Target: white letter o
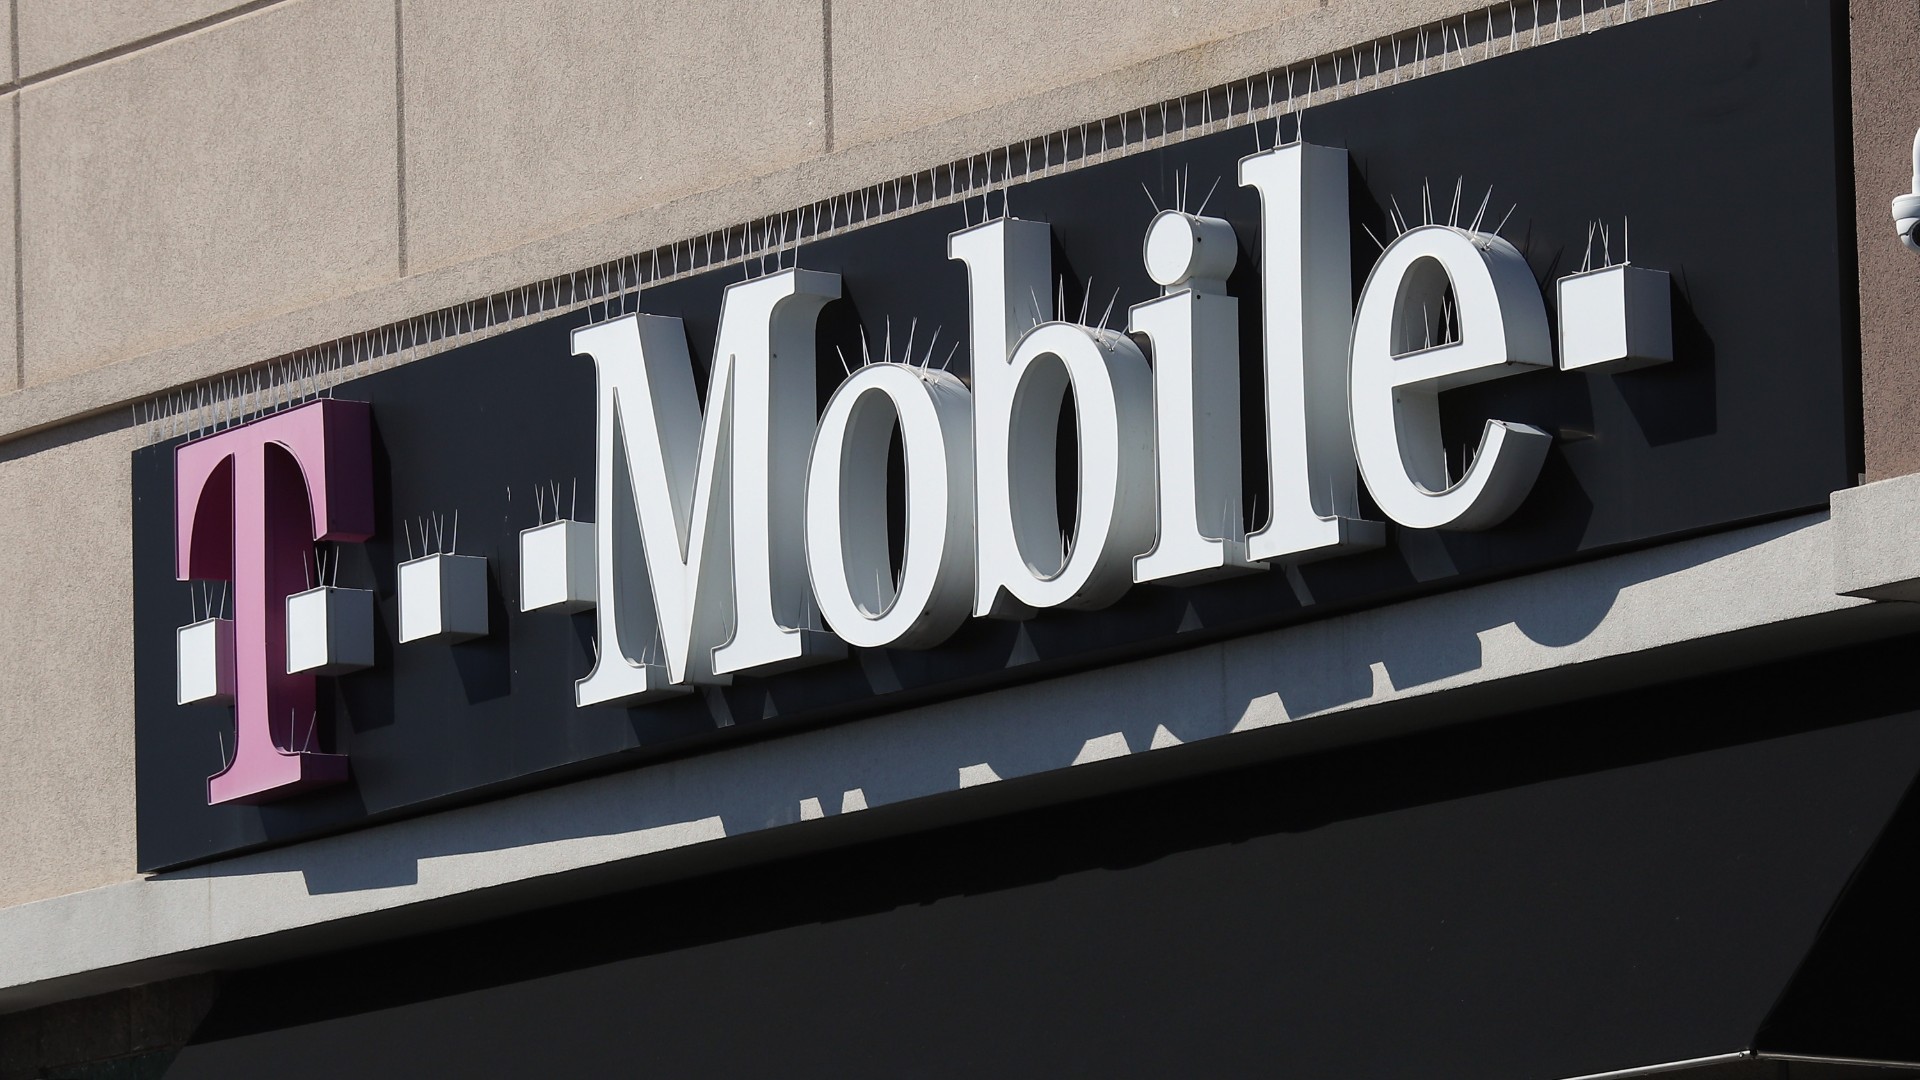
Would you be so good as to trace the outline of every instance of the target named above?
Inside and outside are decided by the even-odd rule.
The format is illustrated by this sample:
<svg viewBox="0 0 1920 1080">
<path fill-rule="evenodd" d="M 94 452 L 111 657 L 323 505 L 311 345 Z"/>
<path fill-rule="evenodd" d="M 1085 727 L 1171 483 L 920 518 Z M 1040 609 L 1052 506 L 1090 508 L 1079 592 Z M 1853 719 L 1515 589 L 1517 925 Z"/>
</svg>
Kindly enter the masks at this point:
<svg viewBox="0 0 1920 1080">
<path fill-rule="evenodd" d="M 973 585 L 972 399 L 965 385 L 950 373 L 890 363 L 863 366 L 835 390 L 821 419 L 810 459 L 806 496 L 806 556 L 820 611 L 834 633 L 855 647 L 926 648 L 943 642 L 970 614 Z M 906 478 L 905 540 L 898 582 L 893 577 L 887 523 L 887 462 L 890 438 L 897 422 L 901 436 Z"/>
</svg>

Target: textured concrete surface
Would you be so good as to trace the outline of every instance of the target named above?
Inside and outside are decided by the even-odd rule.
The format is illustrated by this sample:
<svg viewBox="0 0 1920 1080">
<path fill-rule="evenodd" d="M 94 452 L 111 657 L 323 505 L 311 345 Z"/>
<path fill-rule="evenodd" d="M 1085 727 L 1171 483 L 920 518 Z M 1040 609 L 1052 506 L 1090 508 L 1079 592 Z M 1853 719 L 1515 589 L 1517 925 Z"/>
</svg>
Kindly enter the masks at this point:
<svg viewBox="0 0 1920 1080">
<path fill-rule="evenodd" d="M 1325 5 L 1319 0 L 1157 0 L 1151 3 L 1117 4 L 1102 0 L 1057 0 L 1048 4 L 1021 0 L 978 0 L 963 4 L 902 5 L 891 0 L 837 0 L 832 5 L 832 106 L 836 146 L 855 145 L 1081 81 L 1165 55 L 1264 28 Z M 1278 38 L 1290 37 L 1290 29 L 1275 29 Z"/>
<path fill-rule="evenodd" d="M 1149 783 L 1161 766 L 1211 752 L 1216 765 L 1309 750 L 1487 711 L 1537 706 L 1920 628 L 1920 605 L 1876 604 L 1834 594 L 1825 575 L 1805 571 L 1832 558 L 1835 526 L 1816 514 L 1535 574 L 1146 660 L 878 716 L 152 877 L 0 910 L 0 1011 L 180 973 L 338 945 L 376 932 L 367 917 L 445 925 L 460 911 L 500 913 L 504 887 L 540 885 L 547 903 L 582 887 L 571 872 L 625 865 L 642 874 L 671 853 L 711 852 L 710 869 L 731 858 L 794 854 L 830 829 L 907 830 L 1008 809 L 1003 799 L 1055 800 L 1088 794 L 1088 786 Z"/>
<path fill-rule="evenodd" d="M 0 211 L 0 394 L 15 390 L 18 371 L 17 306 L 11 301 L 17 294 L 16 262 L 15 258 L 17 238 L 13 215 Z M 9 201 L 1 206 L 10 205 L 15 193 L 16 177 L 14 136 L 17 124 L 13 100 L 9 97 L 0 97 L 0 195 Z"/>
<path fill-rule="evenodd" d="M 431 267 L 553 233 L 582 220 L 598 220 L 795 163 L 825 150 L 820 0 L 748 0 L 717 6 L 659 0 L 408 0 L 403 18 L 408 267 Z"/>
<path fill-rule="evenodd" d="M 21 74 L 31 76 L 154 37 L 239 8 L 259 5 L 259 0 L 250 4 L 242 0 L 16 0 Z"/>
<path fill-rule="evenodd" d="M 300 0 L 227 21 L 197 33 L 25 88 L 20 103 L 26 378 L 40 384 L 388 279 L 397 273 L 397 190 L 394 139 L 394 21 L 391 0 Z"/>
<path fill-rule="evenodd" d="M 93 434 L 53 446 L 31 437 L 0 448 L 0 548 L 7 553 L 0 577 L 0 799 L 6 825 L 0 831 L 0 906 L 127 878 L 135 864 L 133 828 L 134 788 L 131 709 L 131 562 L 129 472 L 133 433 L 92 424 Z"/>
<path fill-rule="evenodd" d="M 1855 0 L 1850 4 L 1857 244 L 1859 253 L 1862 380 L 1867 478 L 1875 480 L 1920 470 L 1920 324 L 1920 255 L 1902 246 L 1894 232 L 1888 202 L 1911 188 L 1911 147 L 1920 121 L 1920 68 L 1913 59 L 1920 54 L 1920 5 L 1908 0 Z"/>
<path fill-rule="evenodd" d="M 1920 473 L 1897 476 L 1833 493 L 1831 511 L 1837 529 L 1834 556 L 1834 591 L 1879 600 L 1920 601 Z"/>
</svg>

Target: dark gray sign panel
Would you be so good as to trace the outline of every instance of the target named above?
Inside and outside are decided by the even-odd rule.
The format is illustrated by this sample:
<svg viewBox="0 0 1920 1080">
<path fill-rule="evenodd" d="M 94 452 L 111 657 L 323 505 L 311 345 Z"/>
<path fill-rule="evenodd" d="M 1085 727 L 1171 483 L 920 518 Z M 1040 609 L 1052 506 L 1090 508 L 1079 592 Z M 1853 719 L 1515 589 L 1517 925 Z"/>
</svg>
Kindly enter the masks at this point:
<svg viewBox="0 0 1920 1080">
<path fill-rule="evenodd" d="M 1553 281 L 1581 267 L 1591 222 L 1629 222 L 1633 262 L 1671 273 L 1675 361 L 1628 373 L 1538 371 L 1443 394 L 1443 439 L 1468 447 L 1489 416 L 1530 424 L 1556 436 L 1539 479 L 1517 513 L 1488 532 L 1446 533 L 1390 529 L 1383 549 L 1191 588 L 1139 585 L 1105 611 L 1044 613 L 1024 623 L 975 618 L 939 648 L 882 651 L 638 708 L 574 707 L 574 684 L 591 666 L 592 615 L 517 611 L 517 535 L 536 521 L 531 492 L 544 485 L 579 486 L 579 518 L 592 520 L 594 365 L 570 354 L 568 335 L 586 313 L 556 318 L 339 386 L 334 395 L 371 404 L 377 532 L 367 544 L 340 544 L 339 581 L 377 594 L 375 664 L 322 684 L 320 743 L 350 757 L 350 783 L 263 806 L 207 805 L 206 783 L 234 738 L 227 706 L 174 704 L 174 630 L 189 619 L 189 585 L 173 579 L 173 441 L 136 451 L 133 467 L 140 866 L 173 866 L 671 754 L 718 751 L 738 740 L 1164 650 L 1823 505 L 1860 470 L 1845 81 L 1828 4 L 1770 0 L 1687 10 L 1317 106 L 1305 118 L 1312 142 L 1349 149 L 1355 291 L 1390 231 L 1388 206 L 1419 216 L 1424 186 L 1444 213 L 1459 182 L 1469 215 L 1490 185 L 1493 218 L 1516 206 L 1503 232 L 1524 254 L 1554 312 Z M 1014 186 L 1013 213 L 1050 224 L 1068 309 L 1125 307 L 1157 295 L 1139 260 L 1151 192 L 1165 206 L 1178 177 L 1236 229 L 1242 249 L 1229 289 L 1241 299 L 1244 504 L 1255 515 L 1267 465 L 1262 440 L 1257 196 L 1235 184 L 1238 159 L 1255 151 L 1256 132 L 1240 128 Z M 835 348 L 857 355 L 860 329 L 877 339 L 886 323 L 965 335 L 967 272 L 946 257 L 946 236 L 964 225 L 961 208 L 947 205 L 803 246 L 799 265 L 842 275 L 843 298 L 827 305 L 818 325 L 820 401 L 843 376 Z M 396 564 L 405 558 L 402 522 L 459 511 L 461 552 L 489 557 L 492 634 L 466 644 L 397 645 Z M 644 290 L 641 310 L 684 319 L 702 386 L 724 287 L 740 278 L 737 266 Z M 1258 124 L 1260 146 L 1273 145 L 1272 121 Z"/>
</svg>

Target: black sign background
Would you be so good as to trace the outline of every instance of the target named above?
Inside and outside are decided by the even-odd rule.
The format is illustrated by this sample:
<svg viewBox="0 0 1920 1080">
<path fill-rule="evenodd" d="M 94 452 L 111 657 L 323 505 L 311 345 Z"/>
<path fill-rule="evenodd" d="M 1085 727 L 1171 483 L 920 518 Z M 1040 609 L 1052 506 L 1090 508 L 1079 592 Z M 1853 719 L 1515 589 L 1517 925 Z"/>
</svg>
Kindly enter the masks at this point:
<svg viewBox="0 0 1920 1080">
<path fill-rule="evenodd" d="M 139 859 L 144 870 L 173 866 L 568 776 L 1199 642 L 1690 533 L 1822 506 L 1859 471 L 1851 214 L 1832 14 L 1822 2 L 1710 4 L 1312 108 L 1306 136 L 1350 149 L 1356 288 L 1378 250 L 1361 225 L 1385 239 L 1388 199 L 1417 218 L 1424 182 L 1441 208 L 1463 178 L 1466 219 L 1492 184 L 1492 221 L 1518 203 L 1506 230 L 1545 285 L 1581 265 L 1589 221 L 1630 222 L 1634 262 L 1673 273 L 1676 363 L 1625 375 L 1534 372 L 1447 394 L 1448 444 L 1470 445 L 1487 416 L 1530 423 L 1561 435 L 1529 500 L 1506 524 L 1483 534 L 1391 534 L 1386 550 L 1304 566 L 1309 607 L 1280 571 L 1192 589 L 1138 587 L 1106 612 L 1045 614 L 1024 624 L 975 619 L 938 650 L 883 652 L 639 709 L 574 708 L 572 684 L 590 668 L 591 614 L 517 613 L 517 532 L 535 523 L 534 488 L 579 483 L 579 517 L 592 519 L 592 363 L 569 355 L 568 332 L 588 319 L 578 312 L 343 385 L 335 395 L 373 403 L 379 535 L 343 549 L 340 585 L 376 589 L 381 627 L 376 668 L 322 684 L 324 742 L 352 757 L 353 783 L 264 807 L 205 805 L 205 781 L 232 740 L 230 709 L 173 705 L 174 629 L 189 619 L 189 586 L 171 579 L 171 441 L 137 451 L 133 458 Z M 1242 128 L 1014 187 L 1012 213 L 1052 223 L 1069 309 L 1101 310 L 1118 288 L 1117 313 L 1156 294 L 1138 262 L 1151 189 L 1166 206 L 1179 172 L 1197 196 L 1221 179 L 1207 210 L 1234 222 L 1244 250 L 1231 287 L 1242 303 L 1249 503 L 1263 483 L 1258 357 L 1257 198 L 1234 179 L 1256 136 Z M 833 348 L 858 356 L 858 326 L 877 344 L 889 318 L 897 342 L 910 319 L 949 342 L 965 334 L 966 272 L 945 258 L 945 236 L 964 224 L 960 207 L 942 207 L 804 247 L 799 265 L 843 274 L 844 295 L 820 320 L 820 400 L 842 375 Z M 495 632 L 472 644 L 395 646 L 400 521 L 459 510 L 461 553 L 488 556 Z M 642 309 L 685 319 L 702 389 L 723 287 L 742 276 L 738 267 L 646 290 Z"/>
</svg>

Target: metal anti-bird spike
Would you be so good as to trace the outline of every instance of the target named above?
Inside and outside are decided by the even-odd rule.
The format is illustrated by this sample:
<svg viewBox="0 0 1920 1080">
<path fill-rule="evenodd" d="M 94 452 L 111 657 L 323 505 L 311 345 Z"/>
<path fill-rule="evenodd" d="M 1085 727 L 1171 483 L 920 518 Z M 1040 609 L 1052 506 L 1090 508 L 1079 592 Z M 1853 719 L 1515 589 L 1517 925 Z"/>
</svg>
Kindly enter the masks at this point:
<svg viewBox="0 0 1920 1080">
<path fill-rule="evenodd" d="M 923 371 L 931 367 L 931 359 L 935 348 L 944 326 L 936 328 L 929 341 L 921 367 Z"/>
<path fill-rule="evenodd" d="M 1216 179 L 1201 202 L 1199 207 L 1195 212 L 1196 216 L 1204 215 L 1205 210 L 1220 183 L 1220 177 L 1216 176 Z"/>
</svg>

